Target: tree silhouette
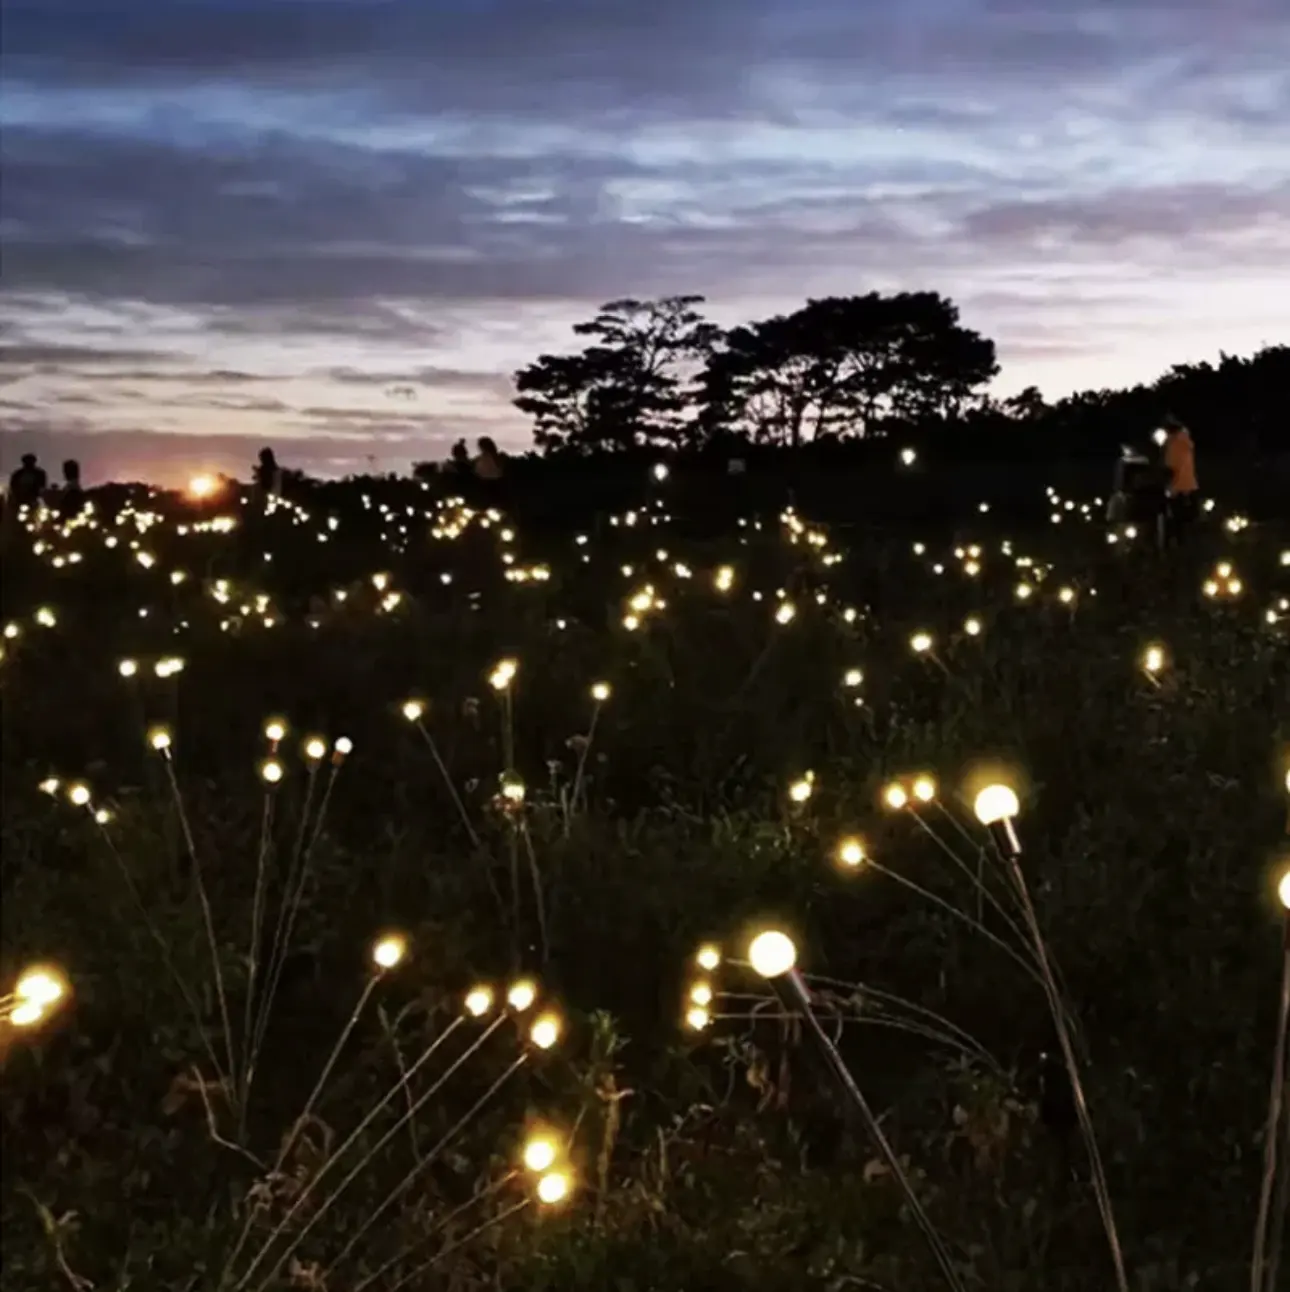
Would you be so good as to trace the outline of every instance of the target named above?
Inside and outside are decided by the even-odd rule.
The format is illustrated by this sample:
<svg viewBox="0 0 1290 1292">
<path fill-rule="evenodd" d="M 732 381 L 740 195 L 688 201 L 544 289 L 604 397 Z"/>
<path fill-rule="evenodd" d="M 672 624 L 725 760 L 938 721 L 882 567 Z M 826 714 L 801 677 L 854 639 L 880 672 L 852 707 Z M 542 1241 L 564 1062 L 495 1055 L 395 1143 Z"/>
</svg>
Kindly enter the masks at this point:
<svg viewBox="0 0 1290 1292">
<path fill-rule="evenodd" d="M 698 312 L 701 296 L 677 296 L 649 302 L 627 299 L 606 303 L 592 320 L 574 326 L 575 335 L 595 339 L 584 351 L 566 356 L 545 355 L 516 374 L 516 407 L 534 419 L 536 444 L 545 451 L 568 450 L 623 449 L 642 444 L 675 444 L 689 438 L 692 428 L 685 414 L 691 403 L 691 384 L 721 332 Z"/>
<path fill-rule="evenodd" d="M 713 354 L 701 386 L 710 402 L 698 419 L 710 434 L 720 425 L 739 430 L 755 441 L 795 445 L 825 436 L 874 433 L 885 419 L 911 420 L 957 413 L 998 370 L 993 342 L 959 324 L 957 307 L 938 294 L 922 292 L 813 299 L 792 314 L 777 316 L 732 330 Z"/>
</svg>

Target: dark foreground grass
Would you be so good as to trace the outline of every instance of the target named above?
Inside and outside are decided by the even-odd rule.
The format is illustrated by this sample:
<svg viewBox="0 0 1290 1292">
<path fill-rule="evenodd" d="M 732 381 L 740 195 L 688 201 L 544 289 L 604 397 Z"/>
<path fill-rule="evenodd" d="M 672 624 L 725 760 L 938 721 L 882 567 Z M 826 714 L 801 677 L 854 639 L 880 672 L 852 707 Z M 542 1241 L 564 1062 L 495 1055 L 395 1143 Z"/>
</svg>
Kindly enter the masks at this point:
<svg viewBox="0 0 1290 1292">
<path fill-rule="evenodd" d="M 5 617 L 22 625 L 4 660 L 3 982 L 33 960 L 57 963 L 72 988 L 59 1013 L 3 1041 L 4 1288 L 615 1289 L 938 1288 L 938 1276 L 888 1174 L 792 1024 L 762 1017 L 765 987 L 735 965 L 700 971 L 695 950 L 709 941 L 739 959 L 749 932 L 770 922 L 792 931 L 848 1058 L 969 1288 L 1083 1291 L 1115 1285 L 1080 1140 L 1064 1115 L 1052 1023 L 1000 876 L 970 819 L 970 788 L 993 771 L 1021 791 L 1025 873 L 1068 1001 L 1133 1289 L 1248 1288 L 1280 959 L 1274 875 L 1285 845 L 1290 656 L 1276 598 L 1290 595 L 1284 533 L 1209 527 L 1172 561 L 1106 546 L 1092 525 L 1005 537 L 982 526 L 977 576 L 948 541 L 821 533 L 772 519 L 703 541 L 656 519 L 657 509 L 589 536 L 526 536 L 445 511 L 434 523 L 402 513 L 392 546 L 288 515 L 228 536 L 120 521 L 111 550 L 99 531 L 49 532 L 34 559 L 15 538 L 5 556 Z M 562 1205 L 542 1207 L 518 1157 L 535 1125 L 554 1133 L 575 1188 Z M 885 811 L 884 785 L 933 775 L 938 804 Z M 368 950 L 386 930 L 407 936 L 406 961 L 374 979 Z M 1205 598 L 1202 580 L 1224 558 L 1244 583 L 1239 598 Z M 501 1009 L 507 985 L 528 976 L 541 984 L 532 1010 Z M 564 1022 L 556 1047 L 536 1049 L 528 1028 L 546 1010 Z M 696 984 L 715 991 L 703 1031 L 683 1022 Z M 839 866 L 838 842 L 861 835 L 873 865 Z M 478 1020 L 462 1004 L 477 983 L 497 997 Z M 274 934 L 289 923 L 291 944 L 273 986 Z M 144 738 L 156 723 L 169 729 L 171 763 Z M 309 1097 L 361 999 L 356 1019 L 315 1099 Z M 1167 657 L 1154 679 L 1141 666 L 1151 643 Z M 275 748 L 263 726 L 277 715 L 289 730 Z M 311 761 L 301 743 L 316 732 L 329 752 Z M 500 690 L 489 677 L 508 658 L 517 672 Z M 174 654 L 183 671 L 158 679 L 155 662 Z M 275 756 L 285 776 L 266 786 L 261 765 Z"/>
</svg>

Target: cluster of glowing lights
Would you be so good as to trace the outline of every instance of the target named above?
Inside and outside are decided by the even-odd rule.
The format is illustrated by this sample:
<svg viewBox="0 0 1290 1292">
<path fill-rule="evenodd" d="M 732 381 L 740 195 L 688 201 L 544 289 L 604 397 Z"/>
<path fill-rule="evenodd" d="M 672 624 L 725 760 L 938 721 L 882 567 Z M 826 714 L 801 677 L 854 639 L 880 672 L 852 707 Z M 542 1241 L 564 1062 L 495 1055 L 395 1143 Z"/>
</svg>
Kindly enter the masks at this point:
<svg viewBox="0 0 1290 1292">
<path fill-rule="evenodd" d="M 26 1029 L 34 1027 L 45 1021 L 66 999 L 68 992 L 66 979 L 59 970 L 46 966 L 33 966 L 22 973 L 11 991 L 0 997 L 0 1021 L 15 1029 Z"/>
</svg>

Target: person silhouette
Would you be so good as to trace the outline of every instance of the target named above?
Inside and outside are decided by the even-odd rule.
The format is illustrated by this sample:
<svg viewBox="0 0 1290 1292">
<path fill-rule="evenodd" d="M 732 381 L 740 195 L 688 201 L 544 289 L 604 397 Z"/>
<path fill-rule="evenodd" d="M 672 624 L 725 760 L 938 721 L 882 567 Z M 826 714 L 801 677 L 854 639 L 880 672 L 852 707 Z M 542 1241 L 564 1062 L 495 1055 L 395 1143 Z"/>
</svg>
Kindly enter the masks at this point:
<svg viewBox="0 0 1290 1292">
<path fill-rule="evenodd" d="M 256 497 L 260 505 L 264 506 L 270 498 L 281 496 L 282 472 L 277 462 L 274 451 L 269 447 L 265 447 L 259 453 L 257 463 L 253 473 Z"/>
<path fill-rule="evenodd" d="M 63 484 L 59 499 L 59 512 L 62 519 L 69 519 L 79 514 L 84 509 L 85 497 L 81 481 L 80 463 L 73 459 L 67 459 L 62 466 Z"/>
<path fill-rule="evenodd" d="M 466 441 L 463 437 L 453 444 L 450 455 L 450 468 L 458 475 L 468 474 L 472 468 L 470 454 Z"/>
<path fill-rule="evenodd" d="M 477 478 L 484 481 L 498 481 L 504 472 L 500 453 L 492 438 L 485 436 L 478 440 L 478 453 L 474 461 L 474 471 Z"/>
<path fill-rule="evenodd" d="M 36 454 L 26 453 L 21 456 L 21 465 L 11 474 L 9 484 L 9 498 L 11 506 L 16 509 L 26 506 L 35 506 L 40 502 L 48 483 L 46 472 L 38 464 Z"/>
</svg>

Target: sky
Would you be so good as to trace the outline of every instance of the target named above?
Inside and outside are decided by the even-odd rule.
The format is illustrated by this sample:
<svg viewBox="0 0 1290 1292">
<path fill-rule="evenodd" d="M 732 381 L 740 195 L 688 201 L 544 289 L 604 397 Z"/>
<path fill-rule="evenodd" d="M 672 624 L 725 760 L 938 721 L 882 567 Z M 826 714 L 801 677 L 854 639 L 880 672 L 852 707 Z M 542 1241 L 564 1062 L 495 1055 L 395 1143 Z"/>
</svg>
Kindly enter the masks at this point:
<svg viewBox="0 0 1290 1292">
<path fill-rule="evenodd" d="M 87 478 L 181 479 L 212 468 L 245 475 L 258 448 L 273 443 L 280 461 L 326 475 L 401 468 L 486 433 L 517 449 L 527 442 L 526 420 L 510 406 L 510 374 L 542 351 L 572 348 L 571 325 L 611 298 L 700 292 L 723 325 L 790 309 L 811 295 L 937 289 L 999 346 L 1001 395 L 1035 384 L 1048 396 L 1153 379 L 1171 365 L 1290 341 L 1290 0 L 480 0 L 4 0 L 0 7 L 0 456 L 9 470 L 22 450 L 80 458 Z"/>
</svg>

